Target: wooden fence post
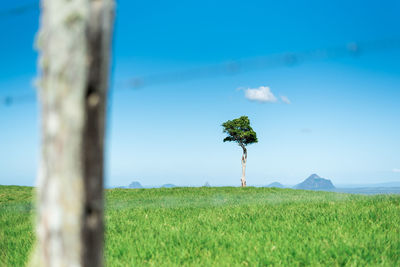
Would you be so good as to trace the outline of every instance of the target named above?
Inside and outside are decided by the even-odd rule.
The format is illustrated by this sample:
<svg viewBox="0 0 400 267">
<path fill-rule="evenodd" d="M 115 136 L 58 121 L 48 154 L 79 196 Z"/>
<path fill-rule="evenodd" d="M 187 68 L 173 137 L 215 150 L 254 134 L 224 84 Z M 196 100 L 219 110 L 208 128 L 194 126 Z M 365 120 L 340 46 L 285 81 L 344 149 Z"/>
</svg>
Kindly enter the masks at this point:
<svg viewBox="0 0 400 267">
<path fill-rule="evenodd" d="M 114 13 L 114 0 L 42 0 L 41 27 L 36 41 L 40 52 L 41 78 L 39 84 L 39 96 L 41 104 L 41 159 L 38 176 L 37 205 L 37 246 L 32 264 L 42 266 L 103 266 L 104 225 L 103 220 L 103 155 L 105 124 L 105 113 L 109 75 L 110 55 Z"/>
</svg>

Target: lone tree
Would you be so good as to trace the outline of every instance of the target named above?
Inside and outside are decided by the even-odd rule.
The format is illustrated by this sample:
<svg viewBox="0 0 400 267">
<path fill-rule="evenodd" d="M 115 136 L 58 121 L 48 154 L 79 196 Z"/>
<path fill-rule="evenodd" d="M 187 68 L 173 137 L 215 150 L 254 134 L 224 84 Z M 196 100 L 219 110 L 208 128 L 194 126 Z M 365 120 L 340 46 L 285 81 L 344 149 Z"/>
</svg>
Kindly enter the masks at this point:
<svg viewBox="0 0 400 267">
<path fill-rule="evenodd" d="M 243 153 L 241 161 L 242 165 L 242 171 L 241 186 L 244 187 L 246 186 L 245 171 L 247 160 L 247 151 L 246 146 L 249 144 L 256 143 L 258 142 L 257 138 L 256 133 L 251 127 L 249 118 L 246 116 L 242 116 L 239 118 L 227 121 L 222 124 L 223 132 L 227 134 L 223 141 L 224 142 L 229 141 L 229 142 L 233 141 L 238 143 L 239 146 L 243 149 Z"/>
</svg>

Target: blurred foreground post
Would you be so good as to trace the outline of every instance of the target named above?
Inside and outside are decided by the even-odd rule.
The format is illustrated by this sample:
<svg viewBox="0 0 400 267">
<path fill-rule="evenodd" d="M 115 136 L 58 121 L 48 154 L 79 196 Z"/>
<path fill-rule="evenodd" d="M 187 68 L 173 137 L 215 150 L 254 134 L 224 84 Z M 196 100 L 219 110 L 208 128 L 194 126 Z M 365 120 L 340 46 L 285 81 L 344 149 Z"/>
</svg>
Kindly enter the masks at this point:
<svg viewBox="0 0 400 267">
<path fill-rule="evenodd" d="M 38 179 L 38 189 L 37 248 L 31 264 L 42 266 L 102 266 L 104 237 L 103 216 L 103 154 L 105 123 L 105 112 L 108 83 L 111 41 L 114 12 L 114 0 L 42 0 L 41 27 L 37 42 L 40 53 L 41 80 L 39 86 L 39 96 L 41 103 L 41 121 L 42 125 L 41 158 Z"/>
</svg>

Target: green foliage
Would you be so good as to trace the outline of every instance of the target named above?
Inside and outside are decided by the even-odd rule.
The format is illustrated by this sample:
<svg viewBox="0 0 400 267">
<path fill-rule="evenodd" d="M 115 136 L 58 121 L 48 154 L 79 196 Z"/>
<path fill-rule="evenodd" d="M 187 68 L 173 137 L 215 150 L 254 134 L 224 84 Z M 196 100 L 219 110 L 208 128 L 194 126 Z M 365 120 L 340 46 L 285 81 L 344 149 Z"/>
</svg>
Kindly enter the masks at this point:
<svg viewBox="0 0 400 267">
<path fill-rule="evenodd" d="M 108 266 L 306 266 L 400 266 L 400 195 L 388 195 L 366 196 L 335 193 L 271 188 L 259 188 L 204 187 L 198 188 L 146 189 L 118 189 L 106 190 L 106 262 Z M 31 226 L 33 214 L 30 205 L 32 188 L 0 187 L 0 266 L 24 266 L 34 239 Z"/>
<path fill-rule="evenodd" d="M 256 133 L 251 127 L 249 118 L 246 116 L 240 116 L 242 117 L 236 119 L 230 120 L 227 121 L 222 124 L 223 128 L 223 132 L 227 134 L 227 137 L 224 138 L 223 142 L 230 141 L 228 142 L 232 141 L 237 142 L 240 146 L 244 145 L 245 146 L 249 144 L 256 143 L 258 142 L 257 138 Z"/>
<path fill-rule="evenodd" d="M 25 266 L 34 242 L 32 197 L 33 193 L 33 189 L 30 187 L 8 186 L 0 186 L 0 266 Z"/>
</svg>

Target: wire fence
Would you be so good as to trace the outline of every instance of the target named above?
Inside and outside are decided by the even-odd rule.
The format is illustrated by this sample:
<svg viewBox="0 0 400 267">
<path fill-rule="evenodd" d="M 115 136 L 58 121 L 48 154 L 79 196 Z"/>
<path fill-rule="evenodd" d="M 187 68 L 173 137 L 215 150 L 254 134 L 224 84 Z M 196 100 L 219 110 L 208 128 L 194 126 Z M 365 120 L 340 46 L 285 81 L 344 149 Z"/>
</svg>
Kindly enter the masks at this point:
<svg viewBox="0 0 400 267">
<path fill-rule="evenodd" d="M 118 83 L 118 87 L 113 87 L 116 89 L 128 88 L 137 89 L 155 85 L 161 86 L 167 84 L 228 75 L 234 75 L 246 72 L 284 67 L 290 67 L 297 66 L 304 63 L 350 57 L 358 57 L 367 54 L 381 52 L 391 51 L 400 49 L 400 36 L 395 38 L 366 41 L 353 42 L 327 48 L 311 50 L 299 52 L 291 52 L 226 62 L 218 64 L 195 68 L 185 69 L 180 71 L 157 73 L 149 75 L 139 76 L 134 76 L 130 79 Z M 8 95 L 0 98 L 0 104 L 8 106 L 16 104 L 31 102 L 36 100 L 35 91 L 29 93 L 17 95 Z M 5 10 L 0 11 L 0 19 L 19 15 L 38 8 L 40 1 L 33 1 L 23 5 Z"/>
<path fill-rule="evenodd" d="M 38 9 L 39 3 L 38 1 L 33 1 L 20 6 L 7 9 L 3 10 L 0 10 L 0 20 L 15 16 L 17 16 L 33 10 Z"/>
<path fill-rule="evenodd" d="M 160 73 L 147 76 L 135 77 L 129 81 L 128 86 L 132 88 L 139 88 L 151 85 L 185 81 L 196 79 L 206 78 L 223 75 L 229 75 L 238 74 L 243 72 L 284 67 L 290 67 L 302 64 L 302 63 L 340 58 L 349 57 L 357 57 L 363 54 L 387 51 L 400 49 L 400 38 L 389 39 L 359 42 L 353 42 L 346 44 L 323 49 L 318 49 L 294 53 L 290 52 L 267 56 L 228 62 L 223 63 L 200 68 L 188 69 L 176 72 Z"/>
<path fill-rule="evenodd" d="M 400 38 L 355 42 L 350 43 L 323 49 L 318 49 L 294 53 L 290 52 L 273 55 L 233 61 L 197 68 L 185 69 L 180 71 L 160 73 L 144 76 L 133 77 L 121 83 L 116 89 L 128 88 L 135 89 L 156 85 L 161 86 L 165 84 L 215 77 L 226 75 L 234 75 L 246 72 L 284 67 L 293 67 L 304 63 L 351 57 L 359 57 L 363 55 L 372 53 L 392 51 L 400 49 Z M 15 104 L 24 103 L 37 100 L 34 92 L 27 94 L 2 97 L 1 104 L 9 106 Z"/>
</svg>

